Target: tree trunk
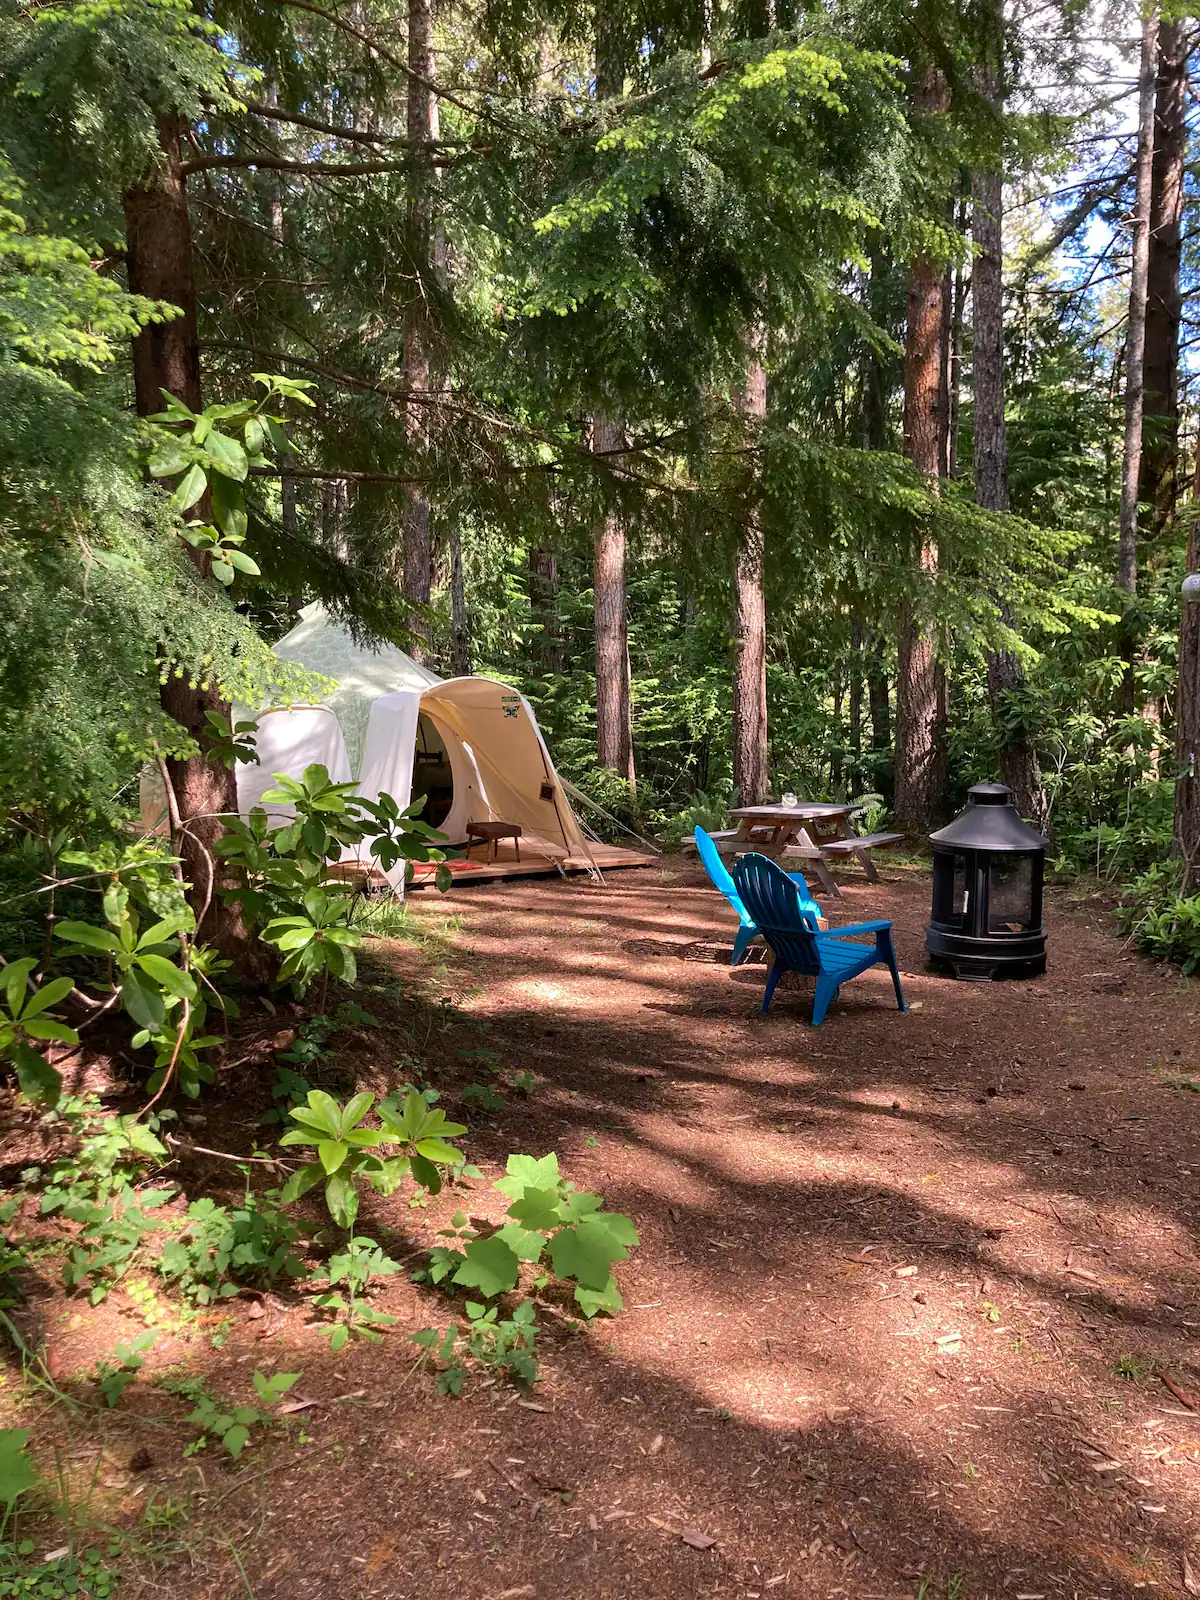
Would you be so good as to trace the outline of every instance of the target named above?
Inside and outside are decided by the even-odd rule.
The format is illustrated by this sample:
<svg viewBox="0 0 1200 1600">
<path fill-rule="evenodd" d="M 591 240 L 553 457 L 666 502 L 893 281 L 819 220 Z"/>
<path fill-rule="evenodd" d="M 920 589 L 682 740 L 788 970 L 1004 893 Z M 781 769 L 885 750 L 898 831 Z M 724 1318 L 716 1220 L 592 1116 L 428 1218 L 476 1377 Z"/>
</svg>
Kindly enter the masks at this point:
<svg viewBox="0 0 1200 1600">
<path fill-rule="evenodd" d="M 408 209 L 410 247 L 416 268 L 416 285 L 404 343 L 403 376 L 405 390 L 422 398 L 406 405 L 406 437 L 418 464 L 431 445 L 429 394 L 432 387 L 431 336 L 426 285 L 433 268 L 434 243 L 433 202 L 436 173 L 429 159 L 415 159 Z M 407 86 L 407 136 L 417 149 L 438 138 L 438 100 L 426 85 L 434 77 L 433 0 L 409 0 L 407 59 L 411 74 Z M 431 505 L 423 484 L 404 486 L 402 597 L 413 607 L 428 608 L 432 586 Z M 426 660 L 430 637 L 429 616 L 417 612 L 410 618 L 410 652 L 417 661 Z"/>
<path fill-rule="evenodd" d="M 857 615 L 852 619 L 848 698 L 849 743 L 852 791 L 860 786 L 862 775 L 862 621 Z"/>
<path fill-rule="evenodd" d="M 345 520 L 348 507 L 348 488 L 345 479 L 328 478 L 322 481 L 321 496 L 321 532 L 323 545 L 343 560 L 347 559 L 348 553 L 345 532 Z"/>
<path fill-rule="evenodd" d="M 1119 515 L 1118 585 L 1132 598 L 1137 592 L 1137 514 L 1143 431 L 1146 325 L 1150 219 L 1153 167 L 1154 111 L 1158 14 L 1152 7 L 1143 19 L 1142 34 L 1135 202 L 1131 220 L 1131 267 L 1125 357 L 1125 428 Z"/>
<path fill-rule="evenodd" d="M 940 322 L 938 421 L 939 441 L 938 476 L 944 478 L 952 477 L 952 440 L 954 404 L 953 393 L 953 376 L 956 302 L 955 295 L 955 274 L 948 266 L 942 276 Z M 952 228 L 954 221 L 953 205 L 948 210 L 947 222 Z"/>
<path fill-rule="evenodd" d="M 972 368 L 974 411 L 974 487 L 976 503 L 993 512 L 1009 511 L 1008 461 L 1006 440 L 1003 308 L 1003 177 L 998 165 L 995 169 L 974 171 L 972 183 L 972 235 L 976 253 L 972 271 Z M 998 741 L 1001 778 L 1014 791 L 1019 812 L 1041 830 L 1046 826 L 1048 812 L 1036 748 L 1027 737 L 1007 737 L 1002 729 L 1006 695 L 1024 687 L 1024 674 L 1019 660 L 1008 651 L 991 651 L 987 663 L 988 692 Z M 979 73 L 979 87 L 999 117 L 1002 112 L 1001 72 L 998 58 L 1002 45 L 1002 15 L 997 15 L 990 60 Z M 1005 622 L 1011 619 L 1003 595 L 998 597 Z"/>
<path fill-rule="evenodd" d="M 1187 893 L 1200 893 L 1200 604 L 1185 601 L 1182 608 L 1179 660 L 1179 675 L 1176 702 L 1176 749 L 1178 774 L 1175 787 L 1174 839 L 1176 852 L 1185 863 Z M 1189 506 L 1188 572 L 1200 569 L 1200 451 L 1198 447 L 1192 500 Z"/>
<path fill-rule="evenodd" d="M 545 542 L 529 548 L 527 559 L 527 568 L 531 616 L 538 629 L 532 641 L 532 653 L 541 670 L 555 674 L 562 673 L 565 665 L 562 641 L 559 635 L 556 603 L 558 587 L 557 557 L 554 548 Z"/>
<path fill-rule="evenodd" d="M 451 597 L 451 653 L 453 674 L 458 678 L 472 675 L 472 660 L 469 611 L 467 606 L 460 531 L 456 522 L 450 537 L 451 571 L 450 579 Z"/>
<path fill-rule="evenodd" d="M 299 536 L 297 493 L 297 480 L 283 473 L 280 480 L 281 522 L 286 535 L 294 542 Z M 271 185 L 268 213 L 269 231 L 274 244 L 281 257 L 285 247 L 283 196 L 283 182 L 277 173 Z M 273 108 L 278 106 L 277 80 L 271 75 L 264 86 L 264 99 L 266 104 Z M 280 344 L 277 348 L 277 357 L 282 371 L 286 372 L 286 357 Z M 299 611 L 301 602 L 295 595 L 289 599 L 293 611 Z M 284 424 L 284 430 L 290 440 L 291 432 L 290 425 Z M 283 467 L 287 460 L 286 454 L 279 464 Z"/>
<path fill-rule="evenodd" d="M 1158 38 L 1144 343 L 1143 437 L 1138 499 L 1150 508 L 1149 533 L 1156 540 L 1162 539 L 1172 520 L 1177 493 L 1179 414 L 1178 381 L 1180 328 L 1182 308 L 1180 288 L 1181 227 L 1184 169 L 1187 137 L 1188 47 L 1184 26 L 1180 21 L 1163 19 Z"/>
<path fill-rule="evenodd" d="M 768 744 L 766 675 L 765 548 L 761 515 L 757 501 L 757 473 L 751 487 L 751 501 L 742 527 L 734 561 L 734 661 L 732 707 L 732 750 L 733 786 L 740 805 L 760 804 L 768 793 Z M 761 357 L 761 335 L 756 331 L 747 342 L 745 385 L 737 403 L 752 437 L 766 416 L 766 376 Z"/>
<path fill-rule="evenodd" d="M 892 748 L 891 714 L 889 685 L 884 660 L 884 646 L 881 640 L 876 639 L 870 643 L 866 660 L 866 676 L 872 735 L 872 752 L 879 756 Z"/>
<path fill-rule="evenodd" d="M 946 680 L 936 654 L 932 629 L 909 600 L 901 608 L 896 695 L 896 757 L 894 809 L 903 827 L 911 833 L 926 833 L 943 819 L 948 807 L 948 760 L 946 742 Z M 904 447 L 908 459 L 936 485 L 945 462 L 942 357 L 945 313 L 944 272 L 936 263 L 922 255 L 910 266 L 905 364 Z M 927 67 L 917 85 L 915 109 L 930 115 L 945 113 L 950 99 L 944 80 L 935 69 Z M 932 586 L 938 572 L 938 549 L 927 540 L 918 556 L 925 581 Z"/>
<path fill-rule="evenodd" d="M 135 404 L 140 417 L 163 410 L 163 391 L 170 392 L 196 412 L 203 406 L 190 222 L 185 177 L 180 171 L 185 122 L 174 116 L 160 118 L 158 128 L 163 161 L 141 184 L 128 190 L 123 197 L 126 237 L 128 285 L 130 292 L 180 307 L 180 317 L 147 326 L 132 343 Z M 237 813 L 236 778 L 221 762 L 208 760 L 207 712 L 229 715 L 229 708 L 216 691 L 189 687 L 188 678 L 171 675 L 160 691 L 163 709 L 195 738 L 201 752 L 188 760 L 168 760 L 167 769 L 184 830 L 173 839 L 198 916 L 206 899 L 210 905 L 197 935 L 229 955 L 244 955 L 248 940 L 239 915 L 214 895 L 214 845 L 224 831 L 221 817 Z M 211 574 L 208 554 L 187 546 L 191 559 L 205 579 Z"/>
<path fill-rule="evenodd" d="M 608 508 L 599 518 L 594 533 L 594 603 L 597 747 L 599 764 L 616 772 L 632 784 L 634 780 L 627 625 L 626 532 L 620 512 Z M 603 414 L 595 415 L 592 426 L 592 448 L 598 453 L 620 450 L 626 443 L 621 425 Z"/>
<path fill-rule="evenodd" d="M 616 772 L 632 785 L 635 781 L 627 621 L 627 535 L 621 511 L 610 508 L 603 511 L 594 530 L 594 568 L 593 575 L 596 694 L 597 753 L 600 764 Z M 616 9 L 602 0 L 597 0 L 594 18 L 595 93 L 598 101 L 618 96 L 623 84 L 623 46 Z M 599 456 L 622 450 L 627 443 L 621 421 L 615 411 L 600 409 L 591 416 L 592 451 Z"/>
</svg>

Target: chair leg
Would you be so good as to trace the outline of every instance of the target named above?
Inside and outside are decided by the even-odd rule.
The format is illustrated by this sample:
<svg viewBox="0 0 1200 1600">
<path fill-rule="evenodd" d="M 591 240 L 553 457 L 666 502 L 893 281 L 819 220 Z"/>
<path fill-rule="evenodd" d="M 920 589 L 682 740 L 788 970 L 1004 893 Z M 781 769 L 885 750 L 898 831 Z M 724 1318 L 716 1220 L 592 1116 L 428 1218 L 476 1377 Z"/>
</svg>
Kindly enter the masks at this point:
<svg viewBox="0 0 1200 1600">
<path fill-rule="evenodd" d="M 755 927 L 743 924 L 739 928 L 735 939 L 730 966 L 734 967 L 738 966 L 748 950 L 749 946 L 758 933 Z"/>
<path fill-rule="evenodd" d="M 890 931 L 882 930 L 876 933 L 877 950 L 890 971 L 892 977 L 898 1008 L 901 1012 L 906 1012 L 908 1007 L 905 1001 Z"/>
<path fill-rule="evenodd" d="M 815 1027 L 822 1023 L 830 1004 L 839 994 L 839 985 L 822 973 L 817 980 L 811 1020 L 811 1025 Z"/>
<path fill-rule="evenodd" d="M 761 1011 L 764 1015 L 769 1009 L 775 990 L 782 975 L 787 969 L 786 965 L 781 959 L 777 958 L 770 971 L 765 988 Z"/>
</svg>

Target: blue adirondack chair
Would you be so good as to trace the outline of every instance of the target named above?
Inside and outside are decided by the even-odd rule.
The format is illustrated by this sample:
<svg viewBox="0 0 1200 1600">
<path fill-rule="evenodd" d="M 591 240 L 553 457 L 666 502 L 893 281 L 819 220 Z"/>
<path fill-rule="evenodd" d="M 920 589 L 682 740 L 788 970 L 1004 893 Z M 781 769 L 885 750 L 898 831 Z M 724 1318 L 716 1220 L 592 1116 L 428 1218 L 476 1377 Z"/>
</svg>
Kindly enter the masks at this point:
<svg viewBox="0 0 1200 1600">
<path fill-rule="evenodd" d="M 907 1011 L 893 947 L 890 921 L 876 921 L 844 926 L 824 932 L 818 931 L 789 876 L 767 857 L 753 852 L 738 859 L 733 871 L 734 886 L 743 907 L 771 949 L 775 958 L 765 986 L 762 1011 L 767 1012 L 780 977 L 789 970 L 817 977 L 811 1023 L 819 1026 L 841 985 L 877 964 L 886 965 L 892 974 L 898 1010 Z M 873 943 L 865 943 L 855 935 L 874 934 Z"/>
<path fill-rule="evenodd" d="M 702 827 L 697 826 L 694 831 L 694 839 L 700 859 L 714 885 L 727 900 L 740 920 L 730 965 L 737 967 L 759 930 L 743 904 L 730 874 L 721 858 L 713 841 Z M 802 908 L 817 918 L 820 914 L 819 907 L 812 899 L 802 873 L 784 874 L 797 888 Z"/>
</svg>

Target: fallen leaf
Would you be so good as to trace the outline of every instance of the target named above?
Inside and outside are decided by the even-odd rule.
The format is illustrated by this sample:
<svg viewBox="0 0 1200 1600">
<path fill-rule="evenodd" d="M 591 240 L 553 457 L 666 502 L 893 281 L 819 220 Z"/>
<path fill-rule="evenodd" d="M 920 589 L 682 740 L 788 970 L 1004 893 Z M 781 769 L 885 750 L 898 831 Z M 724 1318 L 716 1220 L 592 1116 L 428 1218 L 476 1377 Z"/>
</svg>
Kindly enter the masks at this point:
<svg viewBox="0 0 1200 1600">
<path fill-rule="evenodd" d="M 547 1413 L 552 1409 L 536 1402 L 521 1399 L 517 1401 L 519 1407 L 536 1412 Z"/>
<path fill-rule="evenodd" d="M 654 1455 L 660 1452 L 664 1444 L 664 1438 L 662 1434 L 657 1434 L 648 1447 L 648 1454 Z"/>
<path fill-rule="evenodd" d="M 536 1595 L 536 1589 L 531 1583 L 520 1587 L 510 1588 L 503 1591 L 497 1596 L 497 1600 L 520 1600 L 520 1597 L 530 1597 Z"/>
<path fill-rule="evenodd" d="M 691 1547 L 701 1550 L 709 1549 L 717 1543 L 716 1539 L 693 1527 L 686 1527 L 680 1531 L 680 1538 Z"/>
<path fill-rule="evenodd" d="M 1189 1595 L 1200 1596 L 1200 1582 L 1185 1553 L 1182 1562 L 1182 1574 L 1184 1588 Z"/>
<path fill-rule="evenodd" d="M 901 1278 L 914 1276 L 918 1273 L 919 1269 L 916 1265 L 910 1265 L 896 1269 L 894 1275 Z"/>
<path fill-rule="evenodd" d="M 588 1525 L 590 1530 L 594 1532 L 598 1532 L 600 1528 L 599 1522 L 594 1513 L 588 1513 Z"/>
</svg>

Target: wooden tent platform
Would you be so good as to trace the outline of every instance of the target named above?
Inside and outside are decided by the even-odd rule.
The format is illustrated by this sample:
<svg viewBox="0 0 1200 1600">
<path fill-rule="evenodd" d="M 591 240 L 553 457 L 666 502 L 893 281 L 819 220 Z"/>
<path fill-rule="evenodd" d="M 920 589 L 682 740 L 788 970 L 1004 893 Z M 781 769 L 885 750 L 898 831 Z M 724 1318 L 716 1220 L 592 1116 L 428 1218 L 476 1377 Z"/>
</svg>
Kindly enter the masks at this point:
<svg viewBox="0 0 1200 1600">
<path fill-rule="evenodd" d="M 499 844 L 495 862 L 487 860 L 489 848 L 482 843 L 474 845 L 470 861 L 463 859 L 448 862 L 455 884 L 471 884 L 521 877 L 557 876 L 557 870 L 553 861 L 530 847 L 523 848 L 519 862 L 512 844 Z M 591 846 L 594 863 L 604 873 L 618 869 L 655 865 L 660 858 L 656 855 L 598 843 Z M 416 863 L 408 893 L 433 885 L 436 871 L 435 865 Z M 588 870 L 587 862 L 573 858 L 562 865 L 566 873 L 582 873 Z M 334 871 L 347 878 L 366 877 L 352 866 L 344 865 Z M 387 881 L 377 872 L 372 872 L 373 886 L 385 887 Z"/>
<path fill-rule="evenodd" d="M 519 862 L 511 844 L 500 844 L 495 862 L 487 860 L 488 848 L 481 843 L 472 848 L 471 860 L 455 860 L 448 863 L 456 885 L 519 877 L 556 876 L 557 870 L 553 861 L 529 848 L 523 848 Z M 610 845 L 594 844 L 590 847 L 596 864 L 603 873 L 616 869 L 654 865 L 659 858 L 649 852 L 637 852 Z M 409 888 L 410 892 L 433 884 L 436 868 L 430 864 L 414 864 L 414 876 Z M 562 864 L 566 873 L 586 872 L 587 862 L 573 859 Z"/>
</svg>

